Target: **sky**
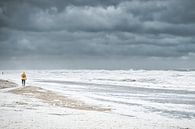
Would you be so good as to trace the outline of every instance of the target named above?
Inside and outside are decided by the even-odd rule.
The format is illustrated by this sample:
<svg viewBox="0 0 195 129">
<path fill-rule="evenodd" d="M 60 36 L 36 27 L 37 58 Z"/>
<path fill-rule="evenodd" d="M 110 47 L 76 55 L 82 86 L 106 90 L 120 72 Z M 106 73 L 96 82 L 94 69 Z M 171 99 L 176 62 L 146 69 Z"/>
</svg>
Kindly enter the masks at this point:
<svg viewBox="0 0 195 129">
<path fill-rule="evenodd" d="M 195 69 L 195 0 L 0 0 L 0 69 Z"/>
</svg>

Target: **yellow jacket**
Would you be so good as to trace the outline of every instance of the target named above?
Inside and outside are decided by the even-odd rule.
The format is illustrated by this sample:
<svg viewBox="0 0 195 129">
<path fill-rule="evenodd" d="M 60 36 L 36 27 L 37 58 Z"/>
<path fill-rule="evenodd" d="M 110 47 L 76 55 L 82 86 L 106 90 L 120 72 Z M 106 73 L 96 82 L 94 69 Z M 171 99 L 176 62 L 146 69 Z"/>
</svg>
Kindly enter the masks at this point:
<svg viewBox="0 0 195 129">
<path fill-rule="evenodd" d="M 26 74 L 24 71 L 21 76 L 22 81 L 23 80 L 26 80 L 27 79 Z"/>
</svg>

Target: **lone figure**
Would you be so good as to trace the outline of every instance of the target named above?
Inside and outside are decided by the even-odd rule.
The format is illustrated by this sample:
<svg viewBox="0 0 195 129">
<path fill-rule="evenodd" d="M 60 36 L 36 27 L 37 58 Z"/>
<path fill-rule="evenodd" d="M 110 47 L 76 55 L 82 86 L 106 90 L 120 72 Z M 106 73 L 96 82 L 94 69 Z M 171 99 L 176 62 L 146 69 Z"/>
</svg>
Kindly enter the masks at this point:
<svg viewBox="0 0 195 129">
<path fill-rule="evenodd" d="M 25 81 L 27 80 L 26 73 L 24 71 L 21 75 L 22 85 L 25 86 Z"/>
</svg>

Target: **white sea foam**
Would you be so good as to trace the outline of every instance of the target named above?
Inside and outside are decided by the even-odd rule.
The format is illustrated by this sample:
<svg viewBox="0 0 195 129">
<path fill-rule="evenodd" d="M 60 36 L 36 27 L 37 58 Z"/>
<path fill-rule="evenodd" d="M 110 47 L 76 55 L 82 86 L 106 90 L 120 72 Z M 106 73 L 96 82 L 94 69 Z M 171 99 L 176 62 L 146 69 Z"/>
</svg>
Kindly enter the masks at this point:
<svg viewBox="0 0 195 129">
<path fill-rule="evenodd" d="M 58 93 L 78 99 L 82 100 L 88 103 L 109 107 L 113 109 L 111 113 L 123 116 L 127 116 L 141 120 L 153 121 L 154 123 L 161 121 L 162 126 L 165 122 L 170 126 L 174 125 L 175 126 L 195 127 L 195 71 L 169 71 L 147 70 L 111 70 L 113 71 L 105 70 L 29 70 L 26 71 L 28 79 L 27 81 L 27 85 L 35 85 L 58 92 Z M 5 79 L 13 81 L 21 85 L 20 76 L 21 71 L 17 70 L 17 71 L 6 70 L 8 71 L 4 71 L 4 75 L 1 75 L 0 78 Z"/>
</svg>

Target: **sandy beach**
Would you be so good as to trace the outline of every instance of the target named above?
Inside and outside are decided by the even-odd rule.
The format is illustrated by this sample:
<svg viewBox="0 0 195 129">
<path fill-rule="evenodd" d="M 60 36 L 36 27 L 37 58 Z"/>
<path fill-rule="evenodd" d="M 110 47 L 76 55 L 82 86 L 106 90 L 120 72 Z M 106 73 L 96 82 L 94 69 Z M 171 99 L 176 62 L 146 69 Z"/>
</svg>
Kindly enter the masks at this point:
<svg viewBox="0 0 195 129">
<path fill-rule="evenodd" d="M 81 129 L 104 128 L 127 128 L 129 124 L 128 120 L 121 120 L 116 117 L 118 116 L 114 117 L 108 113 L 112 110 L 107 107 L 98 107 L 94 105 L 89 105 L 81 101 L 74 100 L 61 95 L 59 95 L 53 92 L 39 87 L 33 86 L 20 87 L 15 83 L 8 81 L 4 80 L 0 80 L 0 119 L 1 121 L 0 128 L 5 129 L 65 129 L 70 129 L 70 128 L 74 129 L 78 128 Z"/>
<path fill-rule="evenodd" d="M 15 83 L 8 81 L 4 80 L 0 80 L 0 89 L 4 89 L 0 91 L 1 106 L 0 104 L 0 114 L 1 112 L 0 119 L 1 121 L 0 128 L 4 129 L 8 129 L 12 128 L 17 129 L 46 129 L 51 128 L 49 129 L 82 128 L 93 128 L 93 126 L 99 124 L 105 127 L 109 125 L 103 125 L 105 118 L 101 118 L 103 120 L 97 121 L 100 117 L 97 116 L 105 112 L 110 112 L 110 108 L 97 107 L 92 105 L 88 105 L 83 102 L 71 99 L 64 96 L 59 95 L 51 91 L 43 89 L 42 88 L 33 86 L 19 87 Z M 88 124 L 95 120 L 93 124 Z M 93 119 L 88 120 L 91 116 Z M 117 125 L 111 125 L 114 127 Z M 109 120 L 107 123 L 111 122 Z M 97 112 L 90 112 L 95 111 Z"/>
<path fill-rule="evenodd" d="M 194 97 L 195 92 L 194 87 L 194 73 L 185 72 L 149 71 L 131 71 L 131 75 L 128 71 L 106 71 L 58 70 L 48 71 L 44 70 L 36 71 L 27 71 L 29 78 L 25 87 L 21 85 L 21 80 L 18 79 L 18 75 L 20 75 L 20 71 L 4 71 L 5 74 L 0 76 L 0 128 L 3 129 L 191 129 L 195 128 Z"/>
</svg>

